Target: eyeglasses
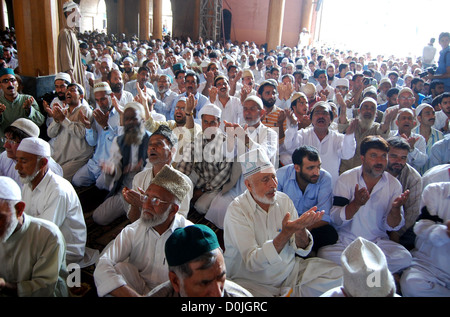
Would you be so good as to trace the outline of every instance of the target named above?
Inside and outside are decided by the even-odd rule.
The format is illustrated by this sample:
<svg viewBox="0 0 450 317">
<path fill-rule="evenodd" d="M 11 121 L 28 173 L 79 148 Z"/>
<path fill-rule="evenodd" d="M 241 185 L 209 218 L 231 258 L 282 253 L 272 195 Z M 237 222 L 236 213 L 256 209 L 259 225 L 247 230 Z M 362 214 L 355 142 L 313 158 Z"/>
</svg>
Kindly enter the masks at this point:
<svg viewBox="0 0 450 317">
<path fill-rule="evenodd" d="M 164 201 L 158 198 L 154 197 L 151 198 L 147 195 L 141 195 L 141 197 L 140 198 L 142 203 L 144 203 L 148 201 L 150 198 L 150 202 L 153 206 L 157 206 L 163 203 L 171 204 L 171 202 Z"/>
<path fill-rule="evenodd" d="M 400 97 L 397 99 L 402 100 L 409 100 L 410 101 L 414 99 L 414 97 Z"/>
<path fill-rule="evenodd" d="M 10 83 L 14 83 L 18 80 L 15 78 L 9 78 L 1 80 L 1 83 L 6 84 Z"/>
<path fill-rule="evenodd" d="M 4 138 L 0 138 L 1 142 L 4 144 L 9 143 L 11 145 L 15 145 L 21 143 L 16 141 L 15 141 L 11 139 L 3 137 Z"/>
</svg>

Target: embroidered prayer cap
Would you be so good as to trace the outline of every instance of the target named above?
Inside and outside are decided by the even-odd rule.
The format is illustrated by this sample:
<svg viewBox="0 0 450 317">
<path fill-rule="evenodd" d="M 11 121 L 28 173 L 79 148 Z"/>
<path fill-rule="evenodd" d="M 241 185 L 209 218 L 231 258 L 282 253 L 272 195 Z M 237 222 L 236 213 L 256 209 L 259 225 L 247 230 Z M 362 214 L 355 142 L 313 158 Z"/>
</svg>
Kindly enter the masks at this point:
<svg viewBox="0 0 450 317">
<path fill-rule="evenodd" d="M 375 244 L 363 238 L 358 237 L 346 247 L 341 256 L 341 265 L 343 269 L 343 284 L 345 292 L 354 297 L 379 297 L 394 296 L 396 289 L 395 283 L 392 275 L 388 269 L 386 258 L 382 250 Z"/>
<path fill-rule="evenodd" d="M 199 119 L 200 118 L 204 115 L 211 115 L 216 117 L 220 119 L 222 114 L 222 112 L 220 108 L 213 104 L 205 104 L 200 110 L 198 114 Z"/>
<path fill-rule="evenodd" d="M 427 211 L 432 217 L 436 216 L 442 219 L 444 226 L 446 221 L 450 220 L 450 209 L 447 203 L 449 199 L 450 195 L 450 182 L 437 182 L 428 184 L 424 189 L 422 193 L 421 205 L 420 210 L 422 211 L 423 207 L 426 207 Z"/>
<path fill-rule="evenodd" d="M 63 6 L 63 12 L 71 12 L 74 8 L 78 8 L 78 6 L 74 1 L 70 0 L 70 1 L 65 2 Z"/>
<path fill-rule="evenodd" d="M 12 178 L 5 176 L 0 176 L 0 199 L 18 201 L 20 201 L 22 198 L 21 194 L 21 190 L 18 184 Z"/>
<path fill-rule="evenodd" d="M 181 172 L 168 165 L 165 165 L 150 183 L 161 187 L 165 189 L 175 196 L 180 202 L 184 199 L 187 194 L 191 189 L 190 185 L 183 176 Z"/>
<path fill-rule="evenodd" d="M 307 101 L 308 100 L 306 95 L 302 92 L 296 92 L 292 95 L 291 100 L 291 104 L 292 104 L 297 100 L 301 98 L 303 98 Z"/>
<path fill-rule="evenodd" d="M 200 224 L 196 224 L 181 228 L 177 228 L 166 241 L 165 246 L 165 254 L 169 266 L 178 266 L 189 262 L 208 252 L 216 249 L 220 247 L 217 237 L 212 229 L 205 225 Z"/>
<path fill-rule="evenodd" d="M 28 135 L 30 137 L 39 137 L 40 131 L 39 127 L 32 121 L 26 118 L 20 118 L 16 120 L 10 125 L 10 127 L 14 127 L 22 131 Z M 4 132 L 8 132 L 8 128 L 6 128 Z"/>
<path fill-rule="evenodd" d="M 111 94 L 112 92 L 110 86 L 107 82 L 99 82 L 94 85 L 94 93 L 99 92 L 106 92 L 106 94 Z"/>
<path fill-rule="evenodd" d="M 245 179 L 257 173 L 266 171 L 266 170 L 274 168 L 266 153 L 258 148 L 241 155 L 239 158 L 239 162 L 241 163 L 242 170 L 244 178 Z"/>
<path fill-rule="evenodd" d="M 309 82 L 307 83 L 301 87 L 301 91 L 304 93 L 309 97 L 309 96 L 313 96 L 316 92 L 316 88 L 315 85 Z"/>
<path fill-rule="evenodd" d="M 29 137 L 31 138 L 26 138 L 22 140 L 17 150 L 18 151 L 20 151 L 44 157 L 50 157 L 51 155 L 51 149 L 49 143 L 44 140 L 40 138 L 34 137 Z"/>
<path fill-rule="evenodd" d="M 59 72 L 61 73 L 56 74 L 55 78 L 55 82 L 57 80 L 63 80 L 68 83 L 71 83 L 72 81 L 72 80 L 69 74 L 63 72 Z"/>
<path fill-rule="evenodd" d="M 416 116 L 422 115 L 421 114 L 422 110 L 427 107 L 429 107 L 434 110 L 434 107 L 433 109 L 432 105 L 425 103 L 423 103 L 419 105 L 415 110 Z"/>
<path fill-rule="evenodd" d="M 15 76 L 14 70 L 10 68 L 0 68 L 0 77 L 4 76 L 5 75 L 11 75 Z"/>
</svg>

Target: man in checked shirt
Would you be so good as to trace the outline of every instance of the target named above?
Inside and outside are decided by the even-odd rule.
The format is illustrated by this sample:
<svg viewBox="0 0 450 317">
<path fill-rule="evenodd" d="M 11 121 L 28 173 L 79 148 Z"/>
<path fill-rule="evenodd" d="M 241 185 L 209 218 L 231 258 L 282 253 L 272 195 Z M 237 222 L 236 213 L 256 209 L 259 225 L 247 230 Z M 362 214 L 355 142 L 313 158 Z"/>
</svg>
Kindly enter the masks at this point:
<svg viewBox="0 0 450 317">
<path fill-rule="evenodd" d="M 206 214 L 213 199 L 221 190 L 224 184 L 228 182 L 230 178 L 233 162 L 226 159 L 225 154 L 225 147 L 226 145 L 224 132 L 219 128 L 221 120 L 221 110 L 216 106 L 212 104 L 206 104 L 200 111 L 198 116 L 201 120 L 202 132 L 192 141 L 190 149 L 184 151 L 182 159 L 177 165 L 177 169 L 183 173 L 189 176 L 195 185 L 193 197 L 191 201 L 196 211 L 202 214 Z M 192 120 L 192 115 L 187 117 Z"/>
</svg>

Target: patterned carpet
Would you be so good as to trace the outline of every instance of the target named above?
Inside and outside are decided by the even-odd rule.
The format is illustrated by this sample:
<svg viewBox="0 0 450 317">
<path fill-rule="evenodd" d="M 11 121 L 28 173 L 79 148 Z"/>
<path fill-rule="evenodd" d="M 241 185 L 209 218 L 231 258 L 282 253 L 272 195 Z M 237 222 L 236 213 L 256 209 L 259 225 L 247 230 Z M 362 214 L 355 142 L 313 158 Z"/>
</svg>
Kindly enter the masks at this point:
<svg viewBox="0 0 450 317">
<path fill-rule="evenodd" d="M 90 248 L 101 251 L 120 233 L 122 229 L 130 223 L 126 216 L 122 216 L 106 226 L 97 225 L 92 219 L 92 215 L 95 208 L 101 204 L 107 196 L 108 192 L 100 190 L 94 186 L 83 188 L 75 188 L 78 194 L 83 208 L 87 230 L 87 241 L 86 246 Z M 96 265 L 92 265 L 81 270 L 81 288 L 70 288 L 71 296 L 76 297 L 97 297 L 97 293 L 94 281 L 93 274 Z M 224 250 L 223 241 L 223 231 L 207 220 L 192 208 L 188 215 L 188 219 L 192 222 L 207 225 L 215 231 L 222 249 Z"/>
</svg>

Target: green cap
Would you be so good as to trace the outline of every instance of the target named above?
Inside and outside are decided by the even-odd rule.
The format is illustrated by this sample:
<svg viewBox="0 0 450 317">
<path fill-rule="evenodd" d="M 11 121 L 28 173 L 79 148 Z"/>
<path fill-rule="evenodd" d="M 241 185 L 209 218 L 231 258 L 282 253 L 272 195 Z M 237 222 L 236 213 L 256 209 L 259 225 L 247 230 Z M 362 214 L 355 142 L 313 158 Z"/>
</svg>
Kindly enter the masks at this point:
<svg viewBox="0 0 450 317">
<path fill-rule="evenodd" d="M 178 266 L 189 262 L 207 252 L 211 251 L 220 247 L 217 237 L 212 229 L 205 225 L 197 224 L 181 228 L 177 228 L 167 240 L 165 246 L 165 254 L 169 266 Z"/>
<path fill-rule="evenodd" d="M 0 68 L 0 77 L 1 77 L 8 74 L 13 75 L 15 75 L 14 70 L 10 68 Z"/>
</svg>

